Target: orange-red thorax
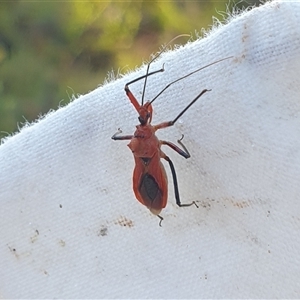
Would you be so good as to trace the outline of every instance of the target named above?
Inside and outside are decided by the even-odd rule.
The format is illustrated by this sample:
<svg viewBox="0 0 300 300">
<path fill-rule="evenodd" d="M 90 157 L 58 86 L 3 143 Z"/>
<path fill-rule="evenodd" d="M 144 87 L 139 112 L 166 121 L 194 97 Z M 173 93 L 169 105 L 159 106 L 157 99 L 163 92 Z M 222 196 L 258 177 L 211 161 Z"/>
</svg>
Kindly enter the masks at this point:
<svg viewBox="0 0 300 300">
<path fill-rule="evenodd" d="M 158 138 L 156 137 L 154 129 L 152 125 L 136 125 L 136 130 L 133 137 L 128 145 L 132 152 L 135 157 L 143 157 L 152 158 L 155 154 L 155 153 L 159 152 L 160 146 Z"/>
</svg>

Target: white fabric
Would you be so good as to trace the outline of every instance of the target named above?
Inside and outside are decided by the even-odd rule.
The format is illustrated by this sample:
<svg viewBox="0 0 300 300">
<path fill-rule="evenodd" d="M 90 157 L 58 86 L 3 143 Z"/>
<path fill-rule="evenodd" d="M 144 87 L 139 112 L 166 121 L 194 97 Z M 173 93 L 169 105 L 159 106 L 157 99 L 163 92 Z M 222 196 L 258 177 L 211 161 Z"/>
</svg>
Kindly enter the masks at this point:
<svg viewBox="0 0 300 300">
<path fill-rule="evenodd" d="M 1 205 L 0 232 L 0 297 L 5 298 L 270 298 L 285 298 L 300 297 L 300 199 L 300 9 L 300 2 L 271 2 L 234 18 L 226 25 L 214 30 L 207 37 L 162 55 L 150 70 L 155 70 L 165 64 L 165 72 L 149 77 L 146 98 L 151 99 L 168 83 L 200 67 L 230 55 L 234 57 L 195 74 L 173 86 L 154 102 L 153 124 L 171 120 L 203 89 L 211 89 L 173 127 L 158 132 L 159 138 L 174 142 L 184 134 L 184 142 L 192 157 L 186 160 L 166 146 L 164 150 L 172 158 L 176 168 L 182 202 L 199 201 L 199 207 L 178 208 L 175 203 L 171 175 L 167 164 L 165 164 L 169 178 L 169 198 L 167 208 L 162 211 L 163 220 L 162 227 L 158 226 L 158 219 L 135 199 L 132 189 L 133 158 L 126 141 L 114 141 L 110 139 L 120 126 L 125 134 L 132 134 L 138 121 L 137 114 L 123 91 L 125 83 L 145 73 L 145 67 L 84 95 L 5 141 L 0 148 L 0 201 Z M 143 81 L 132 85 L 133 93 L 140 99 Z"/>
</svg>

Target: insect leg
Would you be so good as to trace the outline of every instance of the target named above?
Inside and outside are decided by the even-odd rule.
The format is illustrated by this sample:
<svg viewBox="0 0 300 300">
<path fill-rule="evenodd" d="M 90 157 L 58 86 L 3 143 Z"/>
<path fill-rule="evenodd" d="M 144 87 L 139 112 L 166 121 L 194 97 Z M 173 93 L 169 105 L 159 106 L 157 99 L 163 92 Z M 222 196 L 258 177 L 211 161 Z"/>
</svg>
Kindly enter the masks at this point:
<svg viewBox="0 0 300 300">
<path fill-rule="evenodd" d="M 159 215 L 156 216 L 160 219 L 159 225 L 161 228 L 161 224 L 164 219 L 162 219 L 164 218 Z"/>
<path fill-rule="evenodd" d="M 121 133 L 123 132 L 120 130 L 120 127 L 117 132 L 111 137 L 111 139 L 116 140 L 131 140 L 133 137 L 133 135 L 117 136 Z"/>
<path fill-rule="evenodd" d="M 181 146 L 183 149 L 183 150 L 174 144 L 170 142 L 162 140 L 159 142 L 163 145 L 166 145 L 170 147 L 174 150 L 179 154 L 185 158 L 190 158 L 190 156 L 191 156 L 189 152 L 182 142 L 181 142 L 184 136 L 183 134 L 181 138 L 177 141 Z"/>
<path fill-rule="evenodd" d="M 157 73 L 162 72 L 164 72 L 164 63 L 162 67 L 162 68 L 158 70 L 148 73 L 133 80 L 127 83 L 126 83 L 125 87 L 125 91 L 129 90 L 128 89 L 128 86 L 140 80 L 150 76 Z"/>
<path fill-rule="evenodd" d="M 194 98 L 184 110 L 180 112 L 178 116 L 172 121 L 164 122 L 157 125 L 153 126 L 155 130 L 161 129 L 164 128 L 171 126 L 173 126 L 178 119 L 196 102 L 203 94 L 212 90 L 204 89 L 201 93 Z"/>
<path fill-rule="evenodd" d="M 125 89 L 124 87 L 127 96 L 137 111 L 139 110 L 140 106 L 140 105 L 135 97 L 132 93 L 129 88 L 129 85 L 140 80 L 148 77 L 152 75 L 157 73 L 165 71 L 164 70 L 164 64 L 163 67 L 161 69 L 148 73 L 145 75 L 139 77 L 127 83 L 126 82 Z M 143 103 L 142 104 L 143 106 Z"/>
<path fill-rule="evenodd" d="M 192 203 L 183 204 L 181 203 L 179 193 L 177 178 L 176 172 L 174 167 L 173 163 L 169 157 L 163 153 L 162 154 L 162 158 L 163 158 L 168 161 L 168 162 L 170 166 L 171 171 L 173 179 L 174 188 L 176 203 L 179 207 L 185 207 L 189 206 L 194 205 L 198 208 L 198 206 L 195 201 L 191 202 Z"/>
<path fill-rule="evenodd" d="M 212 90 L 204 89 L 200 94 L 196 96 L 196 98 L 192 100 L 190 104 L 172 121 L 172 125 L 188 110 L 203 94 L 209 91 L 210 91 Z"/>
</svg>

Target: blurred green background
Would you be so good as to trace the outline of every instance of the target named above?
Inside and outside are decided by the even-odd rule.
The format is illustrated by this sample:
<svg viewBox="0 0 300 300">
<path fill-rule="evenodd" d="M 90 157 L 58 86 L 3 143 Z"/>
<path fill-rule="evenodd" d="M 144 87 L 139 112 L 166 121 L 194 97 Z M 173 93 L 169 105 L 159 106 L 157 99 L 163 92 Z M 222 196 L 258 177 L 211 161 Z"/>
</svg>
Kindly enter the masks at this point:
<svg viewBox="0 0 300 300">
<path fill-rule="evenodd" d="M 73 94 L 84 94 L 100 85 L 113 69 L 116 75 L 120 69 L 123 73 L 139 65 L 161 46 L 177 35 L 184 33 L 191 34 L 195 37 L 196 32 L 201 33 L 202 28 L 209 30 L 213 15 L 222 21 L 223 17 L 221 13 L 230 10 L 250 6 L 259 1 L 208 1 L 31 1 L 0 1 L 0 138 L 14 131 L 26 121 L 35 120 L 38 116 L 69 102 Z"/>
</svg>

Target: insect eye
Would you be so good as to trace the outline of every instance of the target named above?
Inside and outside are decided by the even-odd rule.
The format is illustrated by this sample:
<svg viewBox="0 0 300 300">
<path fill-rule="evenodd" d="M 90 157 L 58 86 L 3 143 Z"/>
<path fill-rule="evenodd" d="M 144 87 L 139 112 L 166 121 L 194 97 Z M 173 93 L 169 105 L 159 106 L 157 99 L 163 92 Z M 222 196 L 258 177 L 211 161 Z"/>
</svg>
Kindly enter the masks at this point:
<svg viewBox="0 0 300 300">
<path fill-rule="evenodd" d="M 147 124 L 146 123 L 145 119 L 140 116 L 139 115 L 138 119 L 141 125 Z"/>
</svg>

